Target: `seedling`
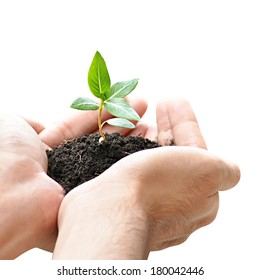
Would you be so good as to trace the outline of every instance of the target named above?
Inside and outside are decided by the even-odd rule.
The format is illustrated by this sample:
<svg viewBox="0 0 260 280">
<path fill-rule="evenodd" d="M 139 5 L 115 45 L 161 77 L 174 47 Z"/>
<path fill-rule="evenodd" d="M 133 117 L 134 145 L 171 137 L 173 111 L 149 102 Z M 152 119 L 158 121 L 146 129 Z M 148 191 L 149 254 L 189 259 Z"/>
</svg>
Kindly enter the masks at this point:
<svg viewBox="0 0 260 280">
<path fill-rule="evenodd" d="M 105 136 L 102 130 L 105 123 L 113 126 L 132 129 L 136 126 L 128 120 L 140 121 L 140 117 L 134 109 L 130 105 L 125 99 L 126 96 L 134 90 L 138 83 L 138 79 L 135 79 L 116 83 L 111 86 L 110 78 L 105 61 L 99 52 L 97 51 L 92 61 L 88 74 L 88 83 L 90 90 L 94 96 L 100 99 L 99 104 L 91 99 L 83 97 L 79 97 L 72 103 L 71 107 L 75 109 L 82 110 L 98 110 L 98 121 L 99 132 L 101 137 L 99 141 L 101 142 L 105 140 Z M 115 117 L 102 122 L 102 116 L 103 108 L 105 108 L 111 115 Z"/>
</svg>

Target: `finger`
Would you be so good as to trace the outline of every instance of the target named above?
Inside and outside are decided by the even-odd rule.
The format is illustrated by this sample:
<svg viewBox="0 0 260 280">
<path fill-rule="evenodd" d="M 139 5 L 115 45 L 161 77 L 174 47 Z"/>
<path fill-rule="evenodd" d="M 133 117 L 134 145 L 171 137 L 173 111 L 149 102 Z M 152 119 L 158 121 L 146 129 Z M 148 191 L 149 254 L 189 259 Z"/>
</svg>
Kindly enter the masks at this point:
<svg viewBox="0 0 260 280">
<path fill-rule="evenodd" d="M 230 161 L 225 160 L 220 160 L 220 169 L 219 167 L 220 173 L 220 179 L 219 184 L 218 191 L 224 191 L 232 188 L 237 185 L 237 184 L 239 181 L 241 176 L 240 169 L 238 165 Z"/>
<path fill-rule="evenodd" d="M 157 133 L 158 135 L 157 128 L 158 127 L 151 125 L 153 126 L 149 126 L 144 136 L 146 138 L 150 139 L 152 141 L 158 142 L 158 138 Z"/>
<path fill-rule="evenodd" d="M 44 125 L 43 125 L 40 123 L 32 120 L 25 117 L 20 116 L 35 130 L 35 132 L 38 134 L 45 129 Z"/>
<path fill-rule="evenodd" d="M 174 138 L 173 131 L 170 120 L 168 106 L 168 102 L 166 99 L 161 101 L 157 104 L 156 113 L 157 120 L 158 136 L 158 141 L 161 145 L 168 146 L 172 143 Z"/>
<path fill-rule="evenodd" d="M 189 103 L 185 100 L 173 100 L 168 103 L 169 116 L 173 129 L 173 133 L 176 145 L 189 146 L 193 146 L 201 148 L 207 149 L 206 144 L 203 137 L 201 132 L 195 115 Z"/>
<path fill-rule="evenodd" d="M 190 105 L 186 100 L 176 99 L 165 99 L 158 103 L 157 110 L 158 135 L 159 141 L 164 144 L 170 142 L 169 137 L 171 136 L 177 146 L 190 146 L 199 147 L 205 149 L 207 148 L 203 137 L 201 132 L 195 115 Z"/>
<path fill-rule="evenodd" d="M 40 133 L 40 137 L 43 142 L 49 146 L 52 147 L 59 145 L 66 140 L 70 140 L 78 136 L 83 135 L 87 133 L 90 133 L 95 130 L 97 126 L 96 122 L 97 116 L 97 111 L 84 111 L 69 109 L 65 117 L 61 120 L 51 126 L 46 128 Z"/>
<path fill-rule="evenodd" d="M 179 151 L 178 149 L 180 159 L 176 161 L 181 162 L 181 153 L 188 151 L 189 159 L 190 163 L 189 166 L 190 170 L 190 174 L 196 175 L 201 182 L 201 186 L 205 186 L 200 190 L 206 193 L 208 197 L 212 196 L 219 191 L 224 191 L 233 188 L 239 182 L 240 178 L 240 169 L 238 165 L 232 162 L 216 156 L 203 149 L 198 148 L 180 147 Z M 186 158 L 186 167 L 188 164 Z"/>
<path fill-rule="evenodd" d="M 164 166 L 162 175 L 173 174 L 177 182 L 182 182 L 183 187 L 187 181 L 190 182 L 186 185 L 195 187 L 199 192 L 209 197 L 220 191 L 224 191 L 233 187 L 240 181 L 240 170 L 237 164 L 218 157 L 201 148 L 180 146 L 178 147 L 164 147 L 143 152 L 135 155 L 135 159 L 138 160 L 150 163 L 149 174 L 152 176 L 160 166 Z M 156 157 L 156 163 L 151 164 Z M 164 164 L 166 163 L 172 163 L 170 164 Z M 190 191 L 195 191 L 195 189 Z"/>
<path fill-rule="evenodd" d="M 135 129 L 131 130 L 129 130 L 129 132 L 127 136 L 139 136 L 145 138 L 146 138 L 146 134 L 148 129 L 148 125 L 145 123 L 140 123 L 140 122 L 136 125 Z"/>
<path fill-rule="evenodd" d="M 62 143 L 66 140 L 70 140 L 83 135 L 95 132 L 98 128 L 97 121 L 98 111 L 82 111 L 70 109 L 67 115 L 63 120 L 58 122 L 52 126 L 45 129 L 40 133 L 41 140 L 46 144 L 51 147 L 57 146 Z M 129 100 L 129 102 L 132 107 L 142 116 L 146 110 L 148 104 L 142 99 Z M 110 114 L 104 110 L 102 121 L 112 117 Z M 110 132 L 112 129 L 107 127 L 103 129 L 106 132 Z M 124 134 L 125 134 L 127 130 L 118 130 Z"/>
</svg>

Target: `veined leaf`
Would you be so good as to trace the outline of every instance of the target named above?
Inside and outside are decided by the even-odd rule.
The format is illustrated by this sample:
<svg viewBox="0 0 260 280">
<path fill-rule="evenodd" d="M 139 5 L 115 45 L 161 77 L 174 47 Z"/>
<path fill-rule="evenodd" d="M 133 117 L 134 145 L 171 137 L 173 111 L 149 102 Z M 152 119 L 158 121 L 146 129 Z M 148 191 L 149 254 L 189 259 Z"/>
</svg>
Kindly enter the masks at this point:
<svg viewBox="0 0 260 280">
<path fill-rule="evenodd" d="M 80 110 L 97 110 L 99 107 L 99 105 L 94 101 L 88 98 L 84 98 L 80 97 L 78 98 L 71 104 L 71 108 L 72 108 Z"/>
<path fill-rule="evenodd" d="M 138 79 L 135 79 L 127 81 L 119 82 L 113 85 L 110 89 L 107 95 L 108 98 L 123 98 L 127 96 L 129 94 L 134 90 L 138 83 Z"/>
<path fill-rule="evenodd" d="M 125 119 L 121 118 L 114 118 L 110 119 L 104 122 L 107 123 L 110 125 L 118 127 L 131 129 L 135 128 L 135 125 L 131 122 Z"/>
<path fill-rule="evenodd" d="M 104 93 L 110 89 L 110 87 L 111 83 L 109 74 L 104 60 L 100 53 L 97 51 L 92 61 L 88 74 L 88 81 L 89 87 L 91 91 L 96 97 L 101 98 Z"/>
<path fill-rule="evenodd" d="M 107 100 L 104 102 L 104 106 L 107 111 L 114 116 L 130 120 L 134 120 L 139 121 L 140 119 L 140 118 L 136 111 L 132 108 L 128 102 L 121 98 L 114 98 L 112 99 Z"/>
</svg>

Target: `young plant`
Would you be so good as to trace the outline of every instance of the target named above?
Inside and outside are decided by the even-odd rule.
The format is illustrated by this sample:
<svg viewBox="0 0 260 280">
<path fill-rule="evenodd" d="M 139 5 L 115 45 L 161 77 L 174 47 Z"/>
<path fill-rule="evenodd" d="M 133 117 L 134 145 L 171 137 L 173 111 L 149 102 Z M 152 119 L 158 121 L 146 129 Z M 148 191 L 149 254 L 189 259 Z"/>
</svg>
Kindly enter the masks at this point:
<svg viewBox="0 0 260 280">
<path fill-rule="evenodd" d="M 100 99 L 99 104 L 91 99 L 83 97 L 79 97 L 72 103 L 71 107 L 75 109 L 82 110 L 98 110 L 98 121 L 99 132 L 101 136 L 100 141 L 101 142 L 105 140 L 105 136 L 102 130 L 105 123 L 114 126 L 131 129 L 135 128 L 134 124 L 128 120 L 140 121 L 140 117 L 137 113 L 124 98 L 130 93 L 134 90 L 138 83 L 138 79 L 135 79 L 116 83 L 111 86 L 110 76 L 109 75 L 106 64 L 101 54 L 97 51 L 92 61 L 88 74 L 88 84 L 91 91 L 94 96 Z M 103 107 L 112 115 L 117 118 L 112 118 L 102 122 L 102 117 Z"/>
</svg>

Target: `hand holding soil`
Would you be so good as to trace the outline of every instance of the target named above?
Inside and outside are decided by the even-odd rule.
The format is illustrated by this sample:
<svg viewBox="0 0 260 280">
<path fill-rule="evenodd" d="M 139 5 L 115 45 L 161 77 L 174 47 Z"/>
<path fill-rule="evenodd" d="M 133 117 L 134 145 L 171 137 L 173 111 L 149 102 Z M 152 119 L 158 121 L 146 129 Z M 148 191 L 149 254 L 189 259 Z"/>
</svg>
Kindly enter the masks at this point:
<svg viewBox="0 0 260 280">
<path fill-rule="evenodd" d="M 155 137 L 155 130 L 161 144 L 169 143 L 174 139 L 177 147 L 162 147 L 135 153 L 119 161 L 98 177 L 74 189 L 64 198 L 59 213 L 59 233 L 54 253 L 54 259 L 146 259 L 152 250 L 158 250 L 184 242 L 193 231 L 212 222 L 217 214 L 219 198 L 218 191 L 226 190 L 236 185 L 240 177 L 240 172 L 237 165 L 223 160 L 207 152 L 205 143 L 201 134 L 194 114 L 189 104 L 185 101 L 166 100 L 158 104 L 157 111 L 157 130 L 144 129 L 143 134 Z"/>
<path fill-rule="evenodd" d="M 64 191 L 61 186 L 47 175 L 48 160 L 46 153 L 46 147 L 58 145 L 66 139 L 68 140 L 97 130 L 97 125 L 95 116 L 95 112 L 75 112 L 51 128 L 46 128 L 37 122 L 30 120 L 25 120 L 17 116 L 0 114 L 0 202 L 0 259 L 12 259 L 29 250 L 36 247 L 51 251 L 53 251 L 57 236 L 57 219 L 59 207 L 64 196 Z M 142 117 L 146 109 L 146 102 L 139 100 L 131 101 L 132 105 Z M 146 127 L 146 125 L 138 125 L 136 132 L 138 133 Z M 81 119 L 88 120 L 87 125 Z M 127 130 L 119 130 L 124 134 Z"/>
<path fill-rule="evenodd" d="M 57 235 L 57 218 L 58 214 L 59 233 L 53 258 L 69 259 L 143 259 L 148 257 L 150 251 L 164 248 L 183 242 L 195 230 L 213 221 L 218 209 L 218 191 L 230 188 L 239 181 L 239 167 L 214 156 L 205 151 L 206 146 L 191 108 L 186 101 L 165 100 L 159 103 L 157 109 L 157 127 L 150 128 L 145 124 L 138 124 L 134 131 L 119 130 L 122 134 L 138 135 L 158 140 L 161 145 L 177 144 L 173 147 L 162 147 L 140 152 L 130 155 L 119 161 L 98 177 L 72 190 L 65 198 L 61 186 L 47 175 L 47 159 L 44 146 L 40 139 L 49 146 L 55 146 L 62 142 L 97 130 L 95 112 L 75 112 L 74 118 L 70 117 L 52 128 L 46 129 L 37 123 L 29 121 L 30 125 L 18 117 L 1 115 L 0 124 L 1 181 L 0 186 L 1 195 L 0 204 L 1 213 L 0 222 L 0 237 L 1 247 L 0 258 L 5 259 L 13 258 L 30 249 L 36 247 L 53 250 Z M 146 103 L 142 101 L 131 101 L 132 106 L 141 117 L 146 109 Z M 87 117 L 89 121 L 87 125 L 79 120 Z M 111 132 L 111 127 L 104 126 L 104 131 Z"/>
</svg>

